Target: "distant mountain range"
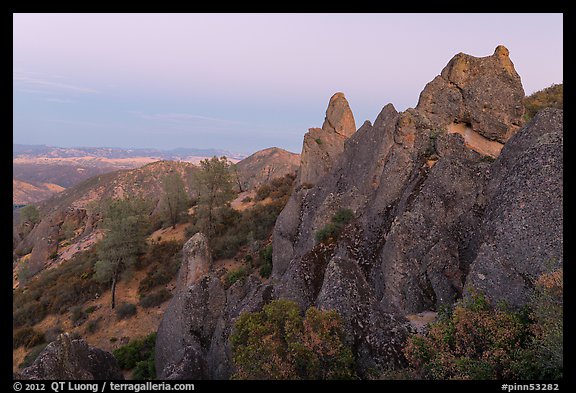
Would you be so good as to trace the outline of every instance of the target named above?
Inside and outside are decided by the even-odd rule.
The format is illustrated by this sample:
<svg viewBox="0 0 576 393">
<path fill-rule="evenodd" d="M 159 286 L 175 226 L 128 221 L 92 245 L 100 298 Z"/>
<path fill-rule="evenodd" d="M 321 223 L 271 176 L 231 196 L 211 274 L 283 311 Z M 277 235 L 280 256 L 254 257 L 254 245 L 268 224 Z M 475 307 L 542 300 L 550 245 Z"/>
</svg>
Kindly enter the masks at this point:
<svg viewBox="0 0 576 393">
<path fill-rule="evenodd" d="M 199 157 L 225 156 L 232 159 L 240 160 L 248 156 L 247 154 L 216 149 L 178 148 L 167 150 L 144 148 L 93 147 L 74 147 L 70 148 L 42 145 L 13 144 L 13 158 L 24 156 L 40 156 L 54 158 L 60 158 L 83 157 L 87 156 L 112 159 L 143 157 L 154 157 L 165 160 L 181 160 L 191 156 Z"/>
</svg>

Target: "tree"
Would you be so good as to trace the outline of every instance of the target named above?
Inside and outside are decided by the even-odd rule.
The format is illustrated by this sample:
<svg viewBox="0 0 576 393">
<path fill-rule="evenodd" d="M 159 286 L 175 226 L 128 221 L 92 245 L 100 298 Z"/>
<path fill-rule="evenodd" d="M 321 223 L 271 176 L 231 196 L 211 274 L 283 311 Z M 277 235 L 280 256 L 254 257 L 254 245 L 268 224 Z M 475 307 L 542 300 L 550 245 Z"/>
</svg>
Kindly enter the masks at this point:
<svg viewBox="0 0 576 393">
<path fill-rule="evenodd" d="M 94 267 L 95 271 L 94 280 L 101 282 L 111 282 L 111 309 L 115 308 L 115 293 L 116 285 L 121 273 L 132 266 L 135 262 L 138 255 L 144 252 L 146 245 L 146 233 L 149 222 L 146 202 L 141 199 L 122 199 L 109 202 L 104 210 L 105 214 L 102 225 L 106 236 L 97 245 L 98 260 Z"/>
<path fill-rule="evenodd" d="M 238 318 L 231 339 L 234 365 L 236 369 L 233 378 L 243 379 L 350 379 L 354 377 L 354 359 L 351 349 L 345 345 L 341 328 L 341 319 L 335 311 L 323 311 L 310 306 L 303 319 L 296 302 L 281 299 L 269 303 L 260 312 L 244 313 Z"/>
<path fill-rule="evenodd" d="M 164 195 L 162 201 L 162 214 L 164 221 L 169 223 L 174 229 L 183 212 L 187 209 L 188 203 L 187 195 L 184 187 L 184 183 L 180 174 L 176 172 L 173 172 L 164 177 L 163 182 L 163 187 Z"/>
<path fill-rule="evenodd" d="M 33 224 L 35 224 L 39 223 L 40 219 L 40 214 L 36 206 L 32 205 L 27 205 L 20 209 L 20 221 L 21 223 L 30 222 Z"/>
<path fill-rule="evenodd" d="M 233 179 L 231 171 L 231 164 L 225 156 L 218 158 L 214 156 L 210 159 L 205 159 L 200 162 L 200 170 L 195 172 L 193 176 L 193 182 L 198 193 L 197 218 L 197 224 L 204 233 L 210 238 L 215 234 L 215 227 L 219 212 L 224 208 L 227 207 L 236 194 L 233 189 Z"/>
<path fill-rule="evenodd" d="M 233 177 L 238 186 L 238 189 L 241 194 L 244 191 L 238 170 L 238 168 L 237 164 L 231 164 L 231 170 L 233 174 Z"/>
</svg>

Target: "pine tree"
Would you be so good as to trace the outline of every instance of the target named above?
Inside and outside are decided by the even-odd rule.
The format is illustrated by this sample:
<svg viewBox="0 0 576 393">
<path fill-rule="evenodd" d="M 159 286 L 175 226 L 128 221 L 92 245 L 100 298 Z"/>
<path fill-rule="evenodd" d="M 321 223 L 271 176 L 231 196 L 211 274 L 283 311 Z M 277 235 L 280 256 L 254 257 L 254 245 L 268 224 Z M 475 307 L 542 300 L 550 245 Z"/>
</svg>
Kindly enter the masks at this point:
<svg viewBox="0 0 576 393">
<path fill-rule="evenodd" d="M 94 279 L 100 282 L 111 282 L 111 309 L 115 308 L 115 295 L 116 285 L 120 277 L 120 273 L 133 266 L 138 256 L 144 252 L 146 245 L 146 234 L 149 224 L 146 202 L 141 199 L 123 199 L 111 201 L 107 204 L 102 225 L 106 236 L 97 245 L 98 260 L 94 266 L 95 272 Z"/>
<path fill-rule="evenodd" d="M 214 157 L 200 161 L 200 170 L 194 173 L 193 181 L 198 195 L 198 202 L 197 211 L 198 223 L 202 231 L 210 238 L 214 235 L 214 231 L 219 211 L 228 204 L 236 195 L 233 189 L 233 176 L 231 170 L 231 164 L 225 156 L 219 158 Z"/>
<path fill-rule="evenodd" d="M 184 183 L 179 173 L 173 172 L 164 177 L 163 182 L 163 188 L 164 194 L 162 202 L 162 213 L 165 222 L 168 222 L 174 229 L 182 214 L 186 209 L 188 205 L 188 198 L 184 187 Z"/>
</svg>

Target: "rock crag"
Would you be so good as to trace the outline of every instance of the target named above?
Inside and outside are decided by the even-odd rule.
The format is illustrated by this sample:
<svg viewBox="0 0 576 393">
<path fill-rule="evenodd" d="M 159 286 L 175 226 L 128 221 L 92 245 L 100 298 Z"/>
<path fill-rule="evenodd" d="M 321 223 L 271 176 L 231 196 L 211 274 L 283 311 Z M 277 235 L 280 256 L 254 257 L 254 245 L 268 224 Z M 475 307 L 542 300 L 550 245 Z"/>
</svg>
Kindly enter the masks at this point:
<svg viewBox="0 0 576 393">
<path fill-rule="evenodd" d="M 239 313 L 258 310 L 272 299 L 291 299 L 304 310 L 311 306 L 335 310 L 342 316 L 346 341 L 354 351 L 358 376 L 368 378 L 371 372 L 406 365 L 402 349 L 409 333 L 426 328 L 420 322 L 473 291 L 482 291 L 491 302 L 505 301 L 514 307 L 526 304 L 538 275 L 563 264 L 562 213 L 563 132 L 562 110 L 545 109 L 526 125 L 522 124 L 524 90 L 506 48 L 498 46 L 492 56 L 478 57 L 458 53 L 422 92 L 417 106 L 400 113 L 390 104 L 385 105 L 373 124 L 367 121 L 357 130 L 345 95 L 337 92 L 330 100 L 322 128 L 313 128 L 305 135 L 295 190 L 278 218 L 273 233 L 273 273 L 268 283 L 251 276 L 225 290 L 212 271 L 179 289 L 181 297 L 174 299 L 158 333 L 157 368 L 161 377 L 226 379 L 233 373 L 229 337 Z M 321 240 L 315 235 L 329 224 L 344 209 L 352 213 L 352 219 L 346 222 L 335 236 Z"/>
</svg>

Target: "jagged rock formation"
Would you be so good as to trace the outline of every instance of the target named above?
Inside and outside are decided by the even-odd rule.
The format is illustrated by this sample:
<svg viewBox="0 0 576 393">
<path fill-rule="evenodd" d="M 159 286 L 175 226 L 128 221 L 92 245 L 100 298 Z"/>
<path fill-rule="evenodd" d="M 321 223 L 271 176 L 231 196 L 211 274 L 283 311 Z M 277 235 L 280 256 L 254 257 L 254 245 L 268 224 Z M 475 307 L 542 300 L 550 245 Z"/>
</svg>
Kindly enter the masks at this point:
<svg viewBox="0 0 576 393">
<path fill-rule="evenodd" d="M 155 358 L 157 375 L 161 379 L 228 379 L 232 373 L 231 356 L 228 339 L 234 320 L 244 311 L 255 311 L 272 298 L 271 288 L 262 284 L 254 277 L 239 281 L 226 290 L 215 272 L 211 269 L 212 261 L 206 236 L 198 232 L 185 244 L 183 260 L 179 273 L 176 291 L 163 317 L 157 333 Z"/>
<path fill-rule="evenodd" d="M 310 128 L 304 137 L 304 141 L 301 156 L 300 170 L 296 182 L 298 184 L 313 185 L 321 178 L 330 171 L 344 148 L 344 143 L 356 130 L 354 118 L 348 103 L 343 93 L 337 92 L 331 98 L 326 112 L 326 116 L 322 128 Z"/>
<path fill-rule="evenodd" d="M 341 92 L 332 97 L 322 129 L 313 129 L 305 136 L 297 185 L 273 231 L 273 272 L 269 283 L 261 283 L 252 276 L 224 291 L 211 272 L 186 289 L 186 296 L 204 300 L 195 308 L 187 307 L 181 315 L 190 320 L 177 328 L 198 338 L 187 373 L 162 361 L 160 365 L 169 372 L 160 375 L 178 378 L 227 378 L 231 372 L 229 336 L 235 319 L 242 311 L 253 311 L 274 298 L 294 299 L 303 310 L 313 305 L 323 309 L 336 309 L 343 318 L 346 341 L 354 350 L 358 375 L 366 378 L 370 372 L 406 364 L 401 349 L 411 328 L 407 318 L 419 313 L 433 314 L 440 306 L 450 305 L 473 290 L 481 290 L 493 302 L 504 300 L 515 307 L 525 304 L 538 274 L 562 264 L 562 127 L 562 110 L 544 110 L 531 123 L 521 128 L 523 90 L 505 47 L 499 46 L 491 56 L 478 58 L 458 53 L 422 93 L 417 107 L 398 113 L 391 104 L 385 106 L 373 124 L 367 121 L 354 133 L 350 109 Z M 331 241 L 318 241 L 315 236 L 343 208 L 353 211 L 353 217 Z M 167 337 L 174 332 L 164 326 L 162 334 Z M 209 318 L 202 325 L 194 321 Z"/>
<path fill-rule="evenodd" d="M 293 174 L 297 172 L 300 164 L 300 155 L 278 148 L 274 147 L 259 151 L 237 163 L 238 180 L 240 183 L 242 191 L 253 189 L 278 177 L 281 177 L 287 174 Z"/>
<path fill-rule="evenodd" d="M 58 336 L 56 340 L 48 345 L 40 354 L 33 364 L 23 370 L 18 377 L 19 379 L 40 380 L 124 380 L 123 376 L 117 361 L 112 354 L 97 348 L 90 346 L 82 339 L 72 339 L 69 334 L 64 333 Z"/>
<path fill-rule="evenodd" d="M 273 235 L 273 279 L 278 297 L 296 300 L 303 308 L 313 305 L 337 309 L 349 323 L 355 319 L 365 325 L 376 316 L 387 316 L 389 325 L 378 331 L 396 331 L 374 340 L 367 331 L 355 327 L 347 330 L 354 337 L 359 367 L 363 369 L 403 361 L 397 351 L 379 352 L 376 348 L 400 341 L 405 333 L 403 316 L 437 308 L 442 304 L 451 304 L 463 294 L 466 285 L 476 285 L 469 275 L 471 264 L 483 277 L 490 262 L 482 256 L 494 246 L 492 208 L 504 215 L 502 209 L 518 209 L 513 203 L 491 202 L 495 194 L 488 191 L 498 180 L 521 176 L 513 172 L 498 175 L 489 171 L 510 160 L 511 150 L 501 148 L 519 129 L 523 112 L 522 99 L 525 93 L 505 47 L 499 46 L 491 57 L 477 58 L 463 54 L 456 55 L 436 78 L 425 87 L 417 107 L 399 114 L 390 104 L 385 106 L 373 125 L 367 122 L 346 141 L 344 150 L 330 171 L 308 189 L 302 187 L 294 193 L 278 219 Z M 527 299 L 502 289 L 494 290 L 513 272 L 526 280 L 515 284 L 522 293 L 528 292 L 535 275 L 544 269 L 528 268 L 529 274 L 509 267 L 513 257 L 523 259 L 517 264 L 529 266 L 530 259 L 540 252 L 561 261 L 561 180 L 556 175 L 548 178 L 557 186 L 549 187 L 548 200 L 556 201 L 556 212 L 548 223 L 556 228 L 543 237 L 534 236 L 534 243 L 522 253 L 508 252 L 495 278 L 476 287 L 487 289 L 488 298 L 520 304 Z M 327 246 L 318 243 L 314 236 L 340 208 L 350 208 L 355 214 L 355 220 L 347 225 L 337 241 Z M 546 137 L 551 145 L 542 154 L 555 156 L 550 171 L 561 174 L 561 139 Z M 327 284 L 333 293 L 346 287 L 340 300 L 325 302 Z M 550 173 L 533 170 L 532 192 L 538 192 L 535 179 Z M 522 196 L 526 181 L 508 182 Z M 362 307 L 353 297 L 363 287 Z M 543 211 L 543 199 L 534 198 L 534 203 Z M 498 247 L 515 250 L 503 241 Z M 563 127 L 547 125 L 546 132 Z M 549 245 L 536 251 L 541 241 Z M 515 195 L 509 189 L 503 196 Z M 507 236 L 506 241 L 515 242 L 514 238 Z M 372 353 L 363 358 L 360 353 Z M 363 352 L 358 343 L 365 345 Z"/>
</svg>

